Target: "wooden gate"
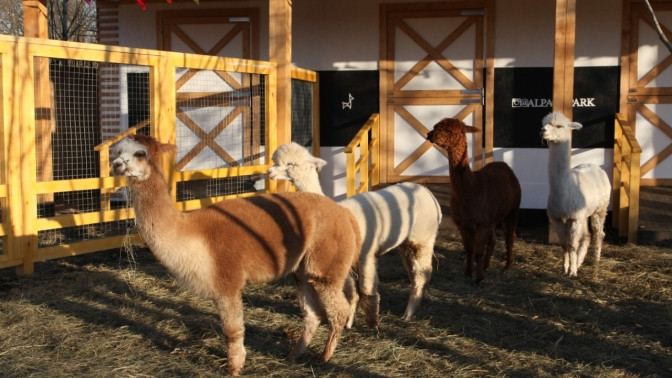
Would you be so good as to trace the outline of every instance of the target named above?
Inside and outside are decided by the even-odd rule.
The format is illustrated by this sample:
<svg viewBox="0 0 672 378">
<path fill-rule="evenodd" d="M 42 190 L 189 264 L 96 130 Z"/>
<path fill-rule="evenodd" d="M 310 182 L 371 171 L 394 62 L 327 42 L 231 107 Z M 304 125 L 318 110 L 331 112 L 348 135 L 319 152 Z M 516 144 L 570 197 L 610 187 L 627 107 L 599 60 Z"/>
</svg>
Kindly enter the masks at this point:
<svg viewBox="0 0 672 378">
<path fill-rule="evenodd" d="M 672 186 L 672 110 L 672 54 L 659 39 L 653 23 L 648 13 L 640 1 L 632 2 L 628 1 L 624 3 L 624 20 L 630 21 L 624 23 L 622 46 L 623 62 L 621 76 L 621 111 L 625 113 L 628 121 L 635 131 L 636 137 L 642 149 L 641 156 L 641 186 Z M 655 13 L 662 29 L 669 39 L 672 39 L 672 3 L 653 3 Z"/>
<path fill-rule="evenodd" d="M 262 132 L 261 114 L 250 114 L 250 103 L 259 101 L 260 84 L 258 75 L 232 74 L 220 71 L 182 70 L 177 73 L 177 160 L 176 169 L 180 171 L 259 164 L 263 151 L 258 138 Z M 258 9 L 240 9 L 194 10 L 166 11 L 157 13 L 157 24 L 159 28 L 159 47 L 165 50 L 248 59 L 256 59 L 259 53 Z M 192 195 L 199 197 L 192 188 L 184 188 Z M 205 186 L 201 183 L 195 186 Z"/>
<path fill-rule="evenodd" d="M 469 2 L 381 5 L 381 33 L 384 37 L 381 44 L 380 63 L 381 123 L 383 129 L 381 142 L 382 166 L 381 182 L 396 182 L 411 179 L 429 182 L 445 182 L 448 174 L 448 162 L 445 152 L 433 147 L 426 139 L 427 132 L 443 117 L 452 117 L 462 119 L 467 123 L 483 129 L 485 29 L 485 3 Z M 483 133 L 471 135 L 470 152 L 475 169 L 482 165 L 483 153 L 482 143 Z"/>
</svg>

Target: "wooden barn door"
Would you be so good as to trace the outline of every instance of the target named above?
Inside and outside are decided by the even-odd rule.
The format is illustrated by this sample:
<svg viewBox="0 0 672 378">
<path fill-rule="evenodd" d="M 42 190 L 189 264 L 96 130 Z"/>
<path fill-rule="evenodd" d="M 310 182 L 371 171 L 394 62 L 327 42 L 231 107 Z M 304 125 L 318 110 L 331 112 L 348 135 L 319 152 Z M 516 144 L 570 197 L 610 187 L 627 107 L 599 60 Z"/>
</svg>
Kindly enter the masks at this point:
<svg viewBox="0 0 672 378">
<path fill-rule="evenodd" d="M 444 151 L 438 149 L 426 140 L 427 132 L 440 120 L 445 117 L 460 118 L 466 123 L 483 129 L 484 83 L 485 10 L 482 2 L 469 2 L 469 9 L 465 9 L 465 2 L 455 3 L 442 3 L 381 5 L 381 33 L 384 37 L 381 43 L 380 80 L 382 138 L 381 142 L 382 182 L 396 182 L 410 180 L 429 182 L 446 182 L 448 174 L 448 161 Z M 469 151 L 474 168 L 481 168 L 483 156 L 483 133 L 469 135 Z"/>
<path fill-rule="evenodd" d="M 626 113 L 629 123 L 633 126 L 638 141 L 642 148 L 641 159 L 641 186 L 672 186 L 672 55 L 660 40 L 648 13 L 640 1 L 633 2 L 627 1 L 624 4 L 625 20 L 630 20 L 624 24 L 623 50 L 624 62 L 622 66 L 621 93 L 622 100 L 621 111 Z M 668 39 L 672 39 L 672 2 L 665 3 L 652 3 L 659 22 Z"/>
<path fill-rule="evenodd" d="M 185 70 L 177 71 L 177 155 L 176 170 L 192 170 L 258 164 L 261 160 L 262 130 L 259 116 L 250 116 L 249 112 L 256 107 L 249 105 L 254 101 L 259 101 L 259 76 L 235 74 L 217 71 Z M 222 9 L 165 11 L 157 13 L 158 47 L 164 50 L 246 59 L 258 59 L 259 51 L 259 18 L 257 9 Z"/>
</svg>

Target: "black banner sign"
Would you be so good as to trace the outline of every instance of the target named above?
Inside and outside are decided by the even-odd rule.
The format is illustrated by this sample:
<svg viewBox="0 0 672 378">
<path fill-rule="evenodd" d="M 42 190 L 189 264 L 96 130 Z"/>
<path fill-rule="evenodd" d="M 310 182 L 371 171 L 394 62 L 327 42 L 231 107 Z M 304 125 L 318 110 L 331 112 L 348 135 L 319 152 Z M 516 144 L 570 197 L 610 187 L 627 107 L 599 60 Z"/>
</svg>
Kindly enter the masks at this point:
<svg viewBox="0 0 672 378">
<path fill-rule="evenodd" d="M 543 147 L 539 134 L 542 118 L 552 110 L 553 68 L 499 68 L 495 70 L 494 139 L 494 147 L 523 148 L 539 148 Z M 589 148 L 613 148 L 613 120 L 619 106 L 619 89 L 620 67 L 576 67 L 575 72 L 573 120 L 582 123 L 583 129 L 573 134 L 572 147 Z"/>
</svg>

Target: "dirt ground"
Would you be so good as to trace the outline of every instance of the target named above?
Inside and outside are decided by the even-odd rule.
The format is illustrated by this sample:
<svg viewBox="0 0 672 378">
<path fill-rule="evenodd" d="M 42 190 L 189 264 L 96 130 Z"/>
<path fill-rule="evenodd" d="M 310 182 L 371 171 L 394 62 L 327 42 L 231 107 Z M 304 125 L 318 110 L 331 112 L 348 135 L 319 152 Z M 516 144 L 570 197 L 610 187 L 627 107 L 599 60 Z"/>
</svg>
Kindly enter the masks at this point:
<svg viewBox="0 0 672 378">
<path fill-rule="evenodd" d="M 381 332 L 377 335 L 367 328 L 360 310 L 352 329 L 346 330 L 332 359 L 323 365 L 315 362 L 325 342 L 325 327 L 321 327 L 306 355 L 294 363 L 284 362 L 302 322 L 290 277 L 272 284 L 249 287 L 244 293 L 247 359 L 243 374 L 254 376 L 385 377 L 479 377 L 483 376 L 646 377 L 672 376 L 672 252 L 668 246 L 619 245 L 608 235 L 599 267 L 590 255 L 576 279 L 562 276 L 560 248 L 547 243 L 547 228 L 543 218 L 526 214 L 519 227 L 514 268 L 503 271 L 503 245 L 500 238 L 485 280 L 479 286 L 464 278 L 462 243 L 446 215 L 436 244 L 433 276 L 419 309 L 411 321 L 401 321 L 408 294 L 408 278 L 395 250 L 380 258 Z M 121 249 L 36 264 L 36 272 L 29 276 L 16 276 L 13 269 L 0 270 L 0 377 L 80 376 L 113 377 L 220 376 L 226 372 L 226 352 L 218 318 L 211 302 L 182 289 L 146 249 L 136 249 L 132 255 Z"/>
</svg>

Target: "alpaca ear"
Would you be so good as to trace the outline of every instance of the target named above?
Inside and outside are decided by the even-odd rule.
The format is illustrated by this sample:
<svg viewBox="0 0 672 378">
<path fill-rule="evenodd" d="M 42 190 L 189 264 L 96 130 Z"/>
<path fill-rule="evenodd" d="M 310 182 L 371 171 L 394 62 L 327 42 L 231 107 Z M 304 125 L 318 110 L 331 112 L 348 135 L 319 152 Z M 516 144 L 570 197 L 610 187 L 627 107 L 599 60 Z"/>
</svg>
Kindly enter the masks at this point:
<svg viewBox="0 0 672 378">
<path fill-rule="evenodd" d="M 319 169 L 328 163 L 324 160 L 313 156 L 309 156 L 311 157 L 306 158 L 306 163 L 313 167 L 317 169 Z"/>
<path fill-rule="evenodd" d="M 173 144 L 161 143 L 159 147 L 159 151 L 162 153 L 172 153 L 176 152 L 176 145 Z"/>
<path fill-rule="evenodd" d="M 467 133 L 477 133 L 481 131 L 481 130 L 477 128 L 472 126 L 464 125 L 463 127 L 463 131 Z"/>
<path fill-rule="evenodd" d="M 571 122 L 569 125 L 569 127 L 573 130 L 578 130 L 582 129 L 582 124 L 577 122 Z"/>
</svg>

